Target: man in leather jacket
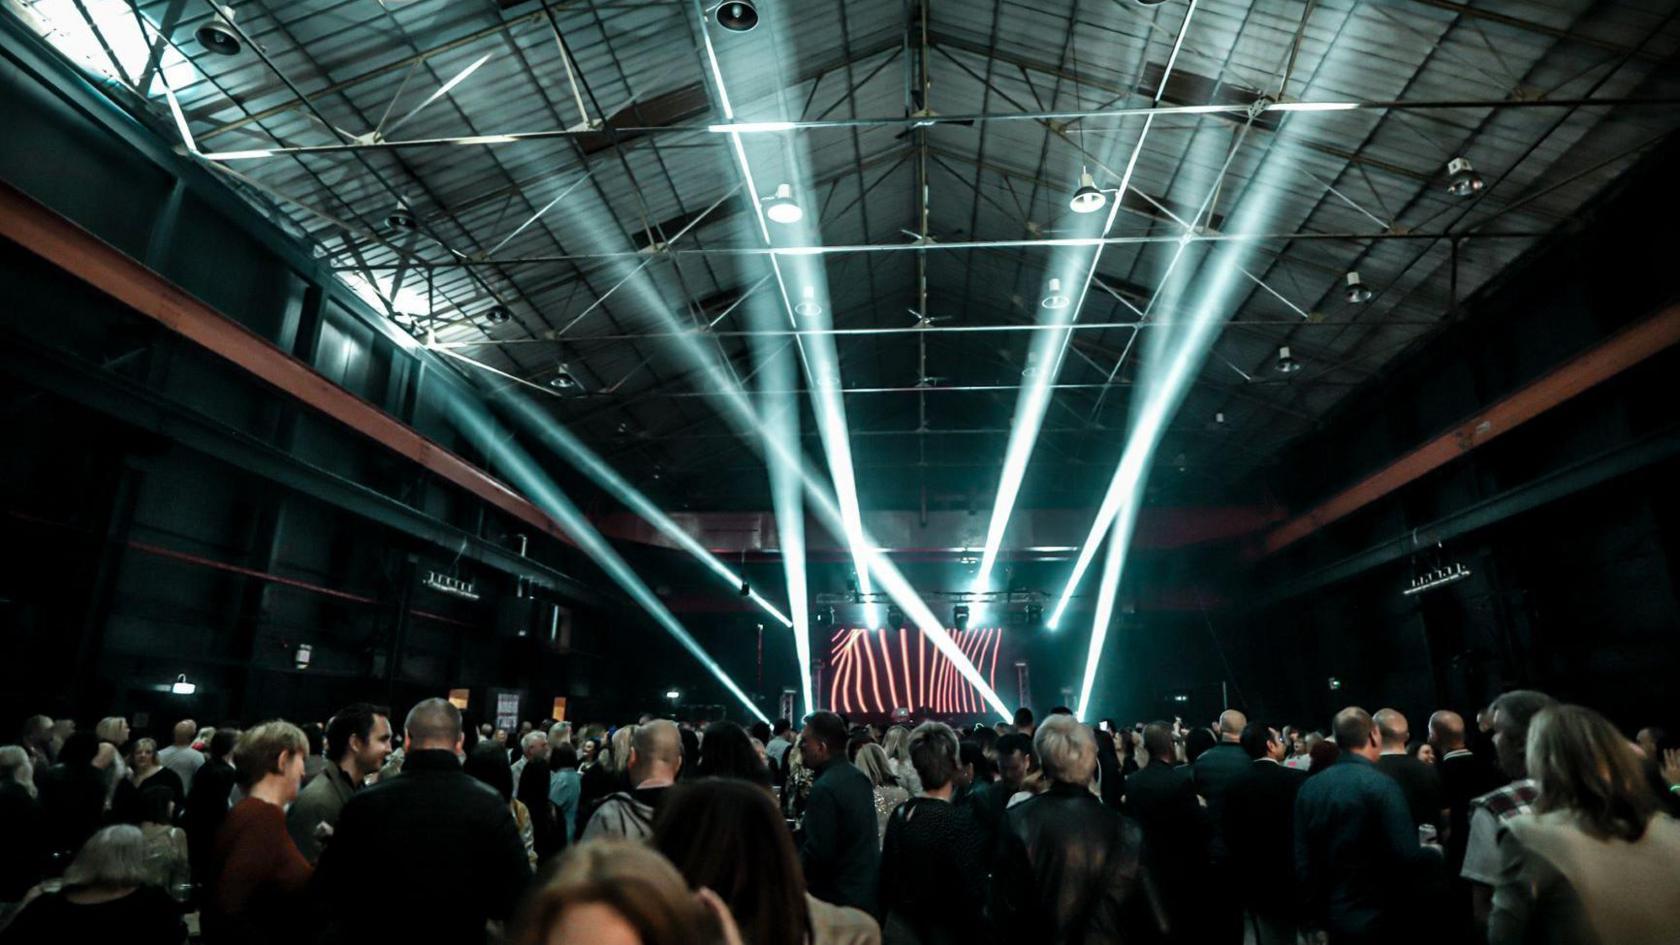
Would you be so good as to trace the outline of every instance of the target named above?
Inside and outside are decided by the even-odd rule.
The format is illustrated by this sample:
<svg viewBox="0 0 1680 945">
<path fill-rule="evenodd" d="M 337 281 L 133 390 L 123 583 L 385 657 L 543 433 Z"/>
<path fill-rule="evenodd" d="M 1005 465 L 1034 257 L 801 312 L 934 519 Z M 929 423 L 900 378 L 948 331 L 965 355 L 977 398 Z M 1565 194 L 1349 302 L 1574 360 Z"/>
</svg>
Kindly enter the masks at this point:
<svg viewBox="0 0 1680 945">
<path fill-rule="evenodd" d="M 991 910 L 999 941 L 1053 943 L 1057 945 L 1101 945 L 1158 941 L 1163 930 L 1152 886 L 1141 860 L 1142 833 L 1134 822 L 1102 804 L 1089 790 L 1097 762 L 1093 732 L 1071 716 L 1059 715 L 1047 719 L 1035 732 L 1034 747 L 1050 789 L 1009 809 L 1004 817 L 991 892 Z"/>
</svg>

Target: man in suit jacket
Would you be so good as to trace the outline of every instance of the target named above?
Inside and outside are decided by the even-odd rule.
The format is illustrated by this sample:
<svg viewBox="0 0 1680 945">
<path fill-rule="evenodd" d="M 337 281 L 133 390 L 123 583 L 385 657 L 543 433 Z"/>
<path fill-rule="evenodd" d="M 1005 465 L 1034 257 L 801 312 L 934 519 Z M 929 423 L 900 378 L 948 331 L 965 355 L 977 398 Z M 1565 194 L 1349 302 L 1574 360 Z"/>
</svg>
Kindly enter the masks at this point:
<svg viewBox="0 0 1680 945">
<path fill-rule="evenodd" d="M 1281 765 L 1286 749 L 1277 732 L 1261 724 L 1251 723 L 1242 732 L 1241 745 L 1250 760 L 1250 768 L 1233 786 L 1224 808 L 1224 834 L 1233 875 L 1242 877 L 1247 924 L 1253 928 L 1257 945 L 1295 945 L 1299 896 L 1294 880 L 1293 837 L 1293 813 L 1296 796 L 1307 774 Z"/>
<path fill-rule="evenodd" d="M 1243 712 L 1228 708 L 1221 714 L 1218 724 L 1218 743 L 1200 754 L 1191 765 L 1193 782 L 1198 794 L 1206 801 L 1209 830 L 1209 854 L 1212 872 L 1211 880 L 1217 886 L 1227 888 L 1240 878 L 1231 873 L 1223 834 L 1224 806 L 1236 782 L 1248 772 L 1252 761 L 1239 745 L 1241 734 L 1248 722 Z M 1232 896 L 1209 897 L 1203 908 L 1208 917 L 1209 941 L 1233 945 L 1241 939 L 1240 924 L 1241 912 Z"/>
<path fill-rule="evenodd" d="M 876 915 L 880 851 L 872 781 L 846 758 L 848 734 L 844 720 L 832 712 L 818 712 L 809 717 L 800 737 L 803 764 L 817 772 L 807 802 L 799 851 L 809 894 L 830 904 L 854 907 Z"/>
<path fill-rule="evenodd" d="M 1204 941 L 1202 920 L 1205 914 L 1200 901 L 1206 897 L 1205 883 L 1208 875 L 1208 835 L 1206 814 L 1196 794 L 1188 766 L 1176 767 L 1171 724 L 1159 721 L 1145 726 L 1142 740 L 1149 757 L 1149 763 L 1125 779 L 1125 808 L 1138 821 L 1143 833 L 1145 863 L 1158 886 L 1169 925 L 1169 941 L 1189 943 Z"/>
</svg>

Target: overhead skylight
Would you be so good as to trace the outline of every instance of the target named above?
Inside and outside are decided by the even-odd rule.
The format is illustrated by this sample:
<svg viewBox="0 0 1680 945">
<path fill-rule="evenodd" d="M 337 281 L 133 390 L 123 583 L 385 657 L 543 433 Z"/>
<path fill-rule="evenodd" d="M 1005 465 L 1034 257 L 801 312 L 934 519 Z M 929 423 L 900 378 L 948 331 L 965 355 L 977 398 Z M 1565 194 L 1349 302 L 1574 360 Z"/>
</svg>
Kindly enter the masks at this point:
<svg viewBox="0 0 1680 945">
<path fill-rule="evenodd" d="M 128 0 L 80 0 L 88 15 L 83 17 L 75 0 L 18 0 L 28 20 L 32 20 L 40 34 L 75 62 L 101 75 L 131 84 L 139 80 L 149 59 L 151 44 L 158 37 L 156 24 L 147 19 L 145 36 Z M 159 62 L 170 89 L 181 89 L 200 78 L 197 69 L 173 45 L 165 45 Z M 154 73 L 142 94 L 162 97 L 165 88 Z"/>
</svg>

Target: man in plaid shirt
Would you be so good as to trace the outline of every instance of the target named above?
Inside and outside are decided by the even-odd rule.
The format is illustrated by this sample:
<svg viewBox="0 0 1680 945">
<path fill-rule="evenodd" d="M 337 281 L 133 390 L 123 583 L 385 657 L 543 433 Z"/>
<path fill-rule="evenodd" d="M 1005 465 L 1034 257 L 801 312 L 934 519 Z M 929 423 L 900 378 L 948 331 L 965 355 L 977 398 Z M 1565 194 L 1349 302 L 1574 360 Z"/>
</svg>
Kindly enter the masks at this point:
<svg viewBox="0 0 1680 945">
<path fill-rule="evenodd" d="M 1491 704 L 1494 743 L 1500 768 L 1513 781 L 1471 801 L 1469 834 L 1460 876 L 1472 884 L 1475 917 L 1479 927 L 1485 927 L 1492 904 L 1492 891 L 1498 875 L 1500 861 L 1497 846 L 1498 835 L 1510 818 L 1530 811 L 1538 795 L 1537 785 L 1527 774 L 1526 743 L 1530 722 L 1540 710 L 1556 703 L 1551 697 L 1533 690 L 1515 690 L 1502 695 Z"/>
</svg>

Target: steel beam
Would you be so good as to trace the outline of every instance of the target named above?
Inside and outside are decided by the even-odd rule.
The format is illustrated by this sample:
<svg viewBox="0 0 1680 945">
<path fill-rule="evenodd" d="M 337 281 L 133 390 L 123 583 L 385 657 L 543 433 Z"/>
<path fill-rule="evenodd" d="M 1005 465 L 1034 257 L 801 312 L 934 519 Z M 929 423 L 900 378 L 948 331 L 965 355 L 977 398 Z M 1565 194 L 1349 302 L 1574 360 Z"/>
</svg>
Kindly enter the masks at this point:
<svg viewBox="0 0 1680 945">
<path fill-rule="evenodd" d="M 1326 526 L 1386 496 L 1455 459 L 1680 342 L 1680 305 L 1671 305 L 1557 367 L 1518 390 L 1440 434 L 1376 472 L 1275 529 L 1265 538 L 1263 553 L 1274 554 Z"/>
</svg>

